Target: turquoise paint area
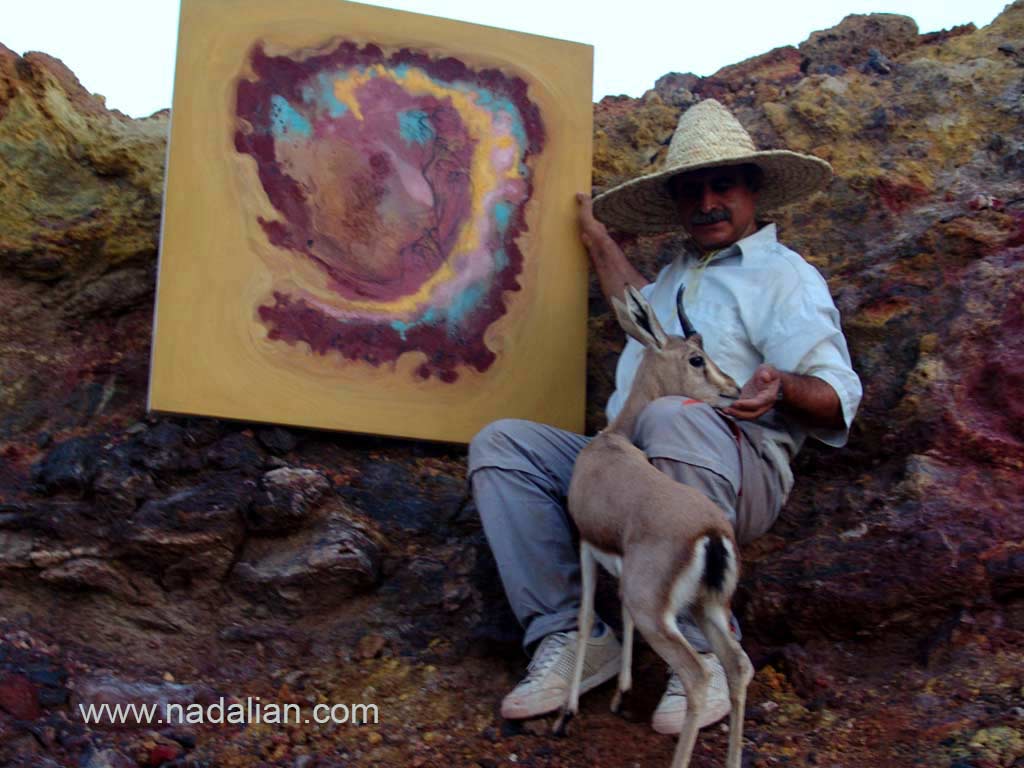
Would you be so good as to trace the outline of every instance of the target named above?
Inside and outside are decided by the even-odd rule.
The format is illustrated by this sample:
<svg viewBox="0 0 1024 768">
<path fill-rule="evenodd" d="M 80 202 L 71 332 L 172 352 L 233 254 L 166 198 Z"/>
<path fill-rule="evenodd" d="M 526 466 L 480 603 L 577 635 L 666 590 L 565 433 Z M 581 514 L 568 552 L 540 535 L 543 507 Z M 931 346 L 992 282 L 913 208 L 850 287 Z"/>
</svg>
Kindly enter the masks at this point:
<svg viewBox="0 0 1024 768">
<path fill-rule="evenodd" d="M 499 202 L 494 207 L 494 214 L 499 234 L 503 235 L 508 228 L 513 210 L 512 204 L 507 202 Z"/>
<path fill-rule="evenodd" d="M 316 83 L 303 86 L 301 91 L 303 103 L 312 106 L 316 112 L 326 112 L 330 118 L 339 118 L 349 112 L 349 107 L 337 99 L 334 88 L 336 81 L 347 79 L 348 73 L 340 70 L 334 73 L 320 73 L 317 77 Z"/>
<path fill-rule="evenodd" d="M 455 297 L 447 312 L 447 323 L 449 334 L 453 333 L 463 321 L 465 317 L 477 307 L 486 294 L 485 284 L 478 283 L 468 287 Z"/>
<path fill-rule="evenodd" d="M 348 75 L 343 70 L 333 74 L 322 73 L 318 74 L 319 98 L 320 105 L 328 112 L 330 117 L 335 118 L 341 117 L 349 111 L 349 107 L 337 99 L 334 89 L 334 85 L 337 80 L 347 79 Z"/>
<path fill-rule="evenodd" d="M 504 249 L 500 249 L 494 253 L 494 263 L 496 270 L 500 272 L 508 266 L 509 262 L 508 257 Z"/>
<path fill-rule="evenodd" d="M 429 309 L 422 317 L 409 322 L 397 320 L 391 322 L 390 326 L 398 333 L 404 342 L 407 338 L 407 333 L 419 326 L 426 325 L 437 325 L 443 316 L 449 335 L 455 335 L 468 314 L 474 311 L 487 294 L 487 286 L 486 282 L 473 285 L 462 291 L 453 301 L 449 307 L 439 312 L 436 308 Z M 498 255 L 507 262 L 507 258 L 503 251 L 499 251 Z"/>
<path fill-rule="evenodd" d="M 301 114 L 284 98 L 275 94 L 271 99 L 271 127 L 275 138 L 309 138 L 312 134 L 312 127 L 309 121 Z"/>
<path fill-rule="evenodd" d="M 404 342 L 406 339 L 406 333 L 410 330 L 421 325 L 434 325 L 437 321 L 437 312 L 434 308 L 430 308 L 424 313 L 423 317 L 408 323 L 396 320 L 391 322 L 391 327 L 398 332 Z"/>
<path fill-rule="evenodd" d="M 408 110 L 397 113 L 400 134 L 404 141 L 409 144 L 415 143 L 423 145 L 434 139 L 436 134 L 427 114 L 421 110 Z"/>
</svg>

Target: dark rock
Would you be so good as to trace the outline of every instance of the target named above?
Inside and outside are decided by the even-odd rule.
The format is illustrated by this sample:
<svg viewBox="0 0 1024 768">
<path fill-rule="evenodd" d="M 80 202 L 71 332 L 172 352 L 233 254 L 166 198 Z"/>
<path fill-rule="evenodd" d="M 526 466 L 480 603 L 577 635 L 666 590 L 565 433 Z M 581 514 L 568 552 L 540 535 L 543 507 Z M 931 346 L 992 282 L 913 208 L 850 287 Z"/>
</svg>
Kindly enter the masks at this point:
<svg viewBox="0 0 1024 768">
<path fill-rule="evenodd" d="M 273 629 L 257 626 L 251 626 L 233 625 L 222 630 L 219 634 L 219 639 L 226 642 L 235 643 L 252 643 L 265 641 L 277 637 L 280 633 Z"/>
<path fill-rule="evenodd" d="M 1018 548 L 990 558 L 985 563 L 986 572 L 992 583 L 992 596 L 999 600 L 1007 601 L 1021 598 L 1024 594 L 1024 551 Z"/>
<path fill-rule="evenodd" d="M 53 448 L 32 470 L 32 479 L 46 494 L 69 490 L 84 493 L 90 489 L 98 470 L 103 441 L 101 437 L 84 437 L 71 439 Z"/>
<path fill-rule="evenodd" d="M 79 763 L 79 768 L 138 768 L 138 763 L 115 749 L 109 749 L 98 750 L 91 746 L 84 752 Z"/>
<path fill-rule="evenodd" d="M 161 730 L 161 736 L 178 742 L 184 749 L 189 750 L 194 749 L 197 742 L 196 735 L 190 731 L 179 728 Z"/>
<path fill-rule="evenodd" d="M 185 432 L 181 426 L 168 421 L 161 421 L 153 427 L 142 433 L 141 441 L 146 446 L 153 449 L 172 452 L 179 451 L 183 448 Z"/>
<path fill-rule="evenodd" d="M 93 488 L 97 503 L 106 505 L 111 510 L 123 513 L 134 512 L 140 503 L 156 495 L 157 490 L 151 474 L 119 462 L 105 462 L 96 477 Z"/>
<path fill-rule="evenodd" d="M 255 482 L 238 475 L 224 475 L 196 488 L 183 490 L 163 499 L 149 501 L 133 516 L 131 525 L 124 534 L 124 541 L 130 551 L 144 556 L 141 567 L 161 569 L 165 586 L 184 586 L 191 583 L 193 575 L 210 575 L 219 580 L 229 569 L 244 533 L 243 512 L 248 506 L 255 490 Z"/>
<path fill-rule="evenodd" d="M 327 605 L 335 605 L 357 593 L 365 591 L 374 586 L 380 577 L 381 557 L 378 545 L 358 526 L 352 521 L 344 510 L 339 509 L 330 513 L 317 524 L 285 539 L 250 539 L 232 573 L 232 585 L 255 602 L 266 602 L 288 608 L 306 610 Z"/>
<path fill-rule="evenodd" d="M 245 514 L 247 527 L 252 531 L 260 533 L 272 533 L 293 530 L 303 525 L 331 487 L 330 481 L 322 474 L 314 470 L 295 468 L 279 468 L 266 473 L 259 481 L 260 489 Z"/>
<path fill-rule="evenodd" d="M 430 557 L 417 557 L 407 561 L 403 561 L 397 574 L 382 587 L 382 592 L 386 594 L 403 594 L 403 610 L 411 615 L 431 614 L 444 606 L 444 581 L 448 570 L 445 563 Z"/>
<path fill-rule="evenodd" d="M 38 699 L 41 706 L 49 708 L 64 705 L 68 701 L 69 692 L 66 686 L 68 674 L 65 670 L 50 663 L 37 662 L 25 665 L 23 669 L 25 675 L 37 688 Z"/>
<path fill-rule="evenodd" d="M 502 719 L 500 727 L 500 733 L 502 737 L 509 737 L 521 735 L 524 733 L 524 721 L 520 720 L 514 720 Z"/>
<path fill-rule="evenodd" d="M 848 15 L 836 27 L 812 33 L 808 39 L 797 48 L 804 59 L 803 71 L 816 72 L 830 65 L 836 65 L 847 68 L 856 68 L 871 58 L 872 49 L 879 57 L 892 58 L 918 45 L 918 27 L 912 18 L 893 14 L 878 13 L 866 15 Z"/>
<path fill-rule="evenodd" d="M 789 679 L 798 695 L 805 700 L 812 700 L 834 688 L 835 682 L 826 664 L 816 658 L 813 653 L 796 644 L 789 644 L 783 649 L 782 657 L 785 664 L 785 670 Z"/>
<path fill-rule="evenodd" d="M 115 596 L 133 605 L 153 605 L 160 601 L 160 589 L 146 576 L 126 568 L 114 562 L 92 557 L 71 557 L 54 566 L 46 568 L 39 573 L 40 580 L 60 587 L 100 591 Z"/>
<path fill-rule="evenodd" d="M 441 475 L 421 477 L 402 462 L 381 460 L 368 465 L 352 485 L 339 488 L 339 494 L 348 502 L 356 506 L 378 521 L 409 531 L 422 532 L 435 531 L 441 523 L 449 521 L 457 515 L 468 493 L 464 480 Z"/>
<path fill-rule="evenodd" d="M 233 430 L 231 424 L 214 419 L 208 418 L 193 417 L 182 422 L 185 433 L 186 444 L 191 447 L 202 448 L 209 446 Z"/>
<path fill-rule="evenodd" d="M 290 452 L 296 448 L 298 441 L 296 437 L 290 432 L 280 427 L 274 427 L 266 429 L 261 429 L 258 433 L 259 442 L 272 453 L 276 455 L 282 455 Z"/>
<path fill-rule="evenodd" d="M 44 565 L 56 562 L 46 552 L 64 552 L 66 557 L 57 557 L 56 561 L 65 559 L 70 553 L 67 549 L 67 543 L 107 549 L 111 535 L 105 510 L 92 503 L 82 500 L 71 501 L 56 499 L 50 499 L 43 501 L 26 503 L 19 506 L 18 511 L 0 515 L 0 528 L 16 532 L 35 535 L 33 559 Z M 17 546 L 17 535 L 12 543 Z"/>
<path fill-rule="evenodd" d="M 0 708 L 19 720 L 33 720 L 41 716 L 41 710 L 39 704 L 37 688 L 24 676 L 16 673 L 0 670 Z"/>
<path fill-rule="evenodd" d="M 387 643 L 387 638 L 382 635 L 376 634 L 367 634 L 360 638 L 358 642 L 353 656 L 358 659 L 365 660 L 372 659 L 380 656 Z"/>
<path fill-rule="evenodd" d="M 242 433 L 236 433 L 227 436 L 216 443 L 206 451 L 206 460 L 212 466 L 220 469 L 241 471 L 249 475 L 255 475 L 259 473 L 263 466 L 264 455 L 257 442 L 249 435 Z"/>
<path fill-rule="evenodd" d="M 660 96 L 664 103 L 676 106 L 687 106 L 696 101 L 697 97 L 694 92 L 701 79 L 691 73 L 682 74 L 673 72 L 662 76 L 656 81 L 654 91 Z"/>
<path fill-rule="evenodd" d="M 93 281 L 85 283 L 62 308 L 62 314 L 65 318 L 79 320 L 120 314 L 151 303 L 155 288 L 155 271 L 148 267 L 131 267 L 112 271 Z"/>
<path fill-rule="evenodd" d="M 873 48 L 869 50 L 869 57 L 860 70 L 866 74 L 873 72 L 878 74 L 887 75 L 892 72 L 893 64 L 889 59 L 876 49 Z"/>
<path fill-rule="evenodd" d="M 137 443 L 143 449 L 137 452 L 139 463 L 147 469 L 157 472 L 175 472 L 198 468 L 198 461 L 187 452 L 185 442 L 185 433 L 182 427 L 167 421 L 163 421 L 142 434 Z"/>
<path fill-rule="evenodd" d="M 728 99 L 734 94 L 744 94 L 771 93 L 777 88 L 795 84 L 803 78 L 801 67 L 802 59 L 800 53 L 791 46 L 782 46 L 734 65 L 724 67 L 709 77 L 702 79 L 695 92 L 702 98 Z"/>
<path fill-rule="evenodd" d="M 845 74 L 846 68 L 841 65 L 834 63 L 812 65 L 807 61 L 806 66 L 806 74 L 815 74 L 826 75 L 835 77 L 839 77 Z"/>
<path fill-rule="evenodd" d="M 31 567 L 31 555 L 34 541 L 34 537 L 29 533 L 16 531 L 8 531 L 0 530 L 0 572 L 7 569 L 26 569 Z M 11 525 L 14 520 L 9 520 L 7 525 Z"/>
</svg>

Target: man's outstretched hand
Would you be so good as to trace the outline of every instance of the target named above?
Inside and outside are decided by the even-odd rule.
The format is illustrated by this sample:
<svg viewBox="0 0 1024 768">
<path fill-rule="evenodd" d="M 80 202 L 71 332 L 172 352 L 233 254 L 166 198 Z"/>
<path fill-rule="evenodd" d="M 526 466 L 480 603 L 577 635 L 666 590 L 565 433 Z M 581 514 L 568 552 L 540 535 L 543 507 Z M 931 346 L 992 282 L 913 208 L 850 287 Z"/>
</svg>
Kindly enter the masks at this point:
<svg viewBox="0 0 1024 768">
<path fill-rule="evenodd" d="M 782 374 L 773 366 L 766 364 L 761 364 L 756 370 L 753 376 L 742 388 L 739 398 L 729 407 L 723 410 L 725 414 L 741 420 L 752 420 L 760 417 L 777 405 L 777 400 L 782 384 Z"/>
</svg>

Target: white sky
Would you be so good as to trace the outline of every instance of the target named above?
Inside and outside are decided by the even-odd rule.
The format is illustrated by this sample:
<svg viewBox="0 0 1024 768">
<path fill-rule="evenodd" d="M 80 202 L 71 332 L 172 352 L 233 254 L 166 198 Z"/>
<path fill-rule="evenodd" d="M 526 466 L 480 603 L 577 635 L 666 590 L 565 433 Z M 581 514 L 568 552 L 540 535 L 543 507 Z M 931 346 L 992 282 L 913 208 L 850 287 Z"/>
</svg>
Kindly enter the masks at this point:
<svg viewBox="0 0 1024 768">
<path fill-rule="evenodd" d="M 850 13 L 891 12 L 913 16 L 923 33 L 970 22 L 984 27 L 1003 9 L 1006 0 L 732 0 L 728 3 L 687 0 L 629 0 L 601 5 L 590 0 L 515 0 L 509 4 L 479 0 L 372 0 L 372 4 L 593 44 L 595 48 L 595 101 L 609 94 L 641 95 L 663 74 L 674 71 L 708 75 L 721 68 L 782 45 L 801 43 L 813 31 L 833 26 Z M 2 0 L 0 42 L 20 54 L 39 49 L 64 61 L 90 91 L 105 95 L 108 105 L 138 118 L 171 105 L 179 0 Z"/>
</svg>

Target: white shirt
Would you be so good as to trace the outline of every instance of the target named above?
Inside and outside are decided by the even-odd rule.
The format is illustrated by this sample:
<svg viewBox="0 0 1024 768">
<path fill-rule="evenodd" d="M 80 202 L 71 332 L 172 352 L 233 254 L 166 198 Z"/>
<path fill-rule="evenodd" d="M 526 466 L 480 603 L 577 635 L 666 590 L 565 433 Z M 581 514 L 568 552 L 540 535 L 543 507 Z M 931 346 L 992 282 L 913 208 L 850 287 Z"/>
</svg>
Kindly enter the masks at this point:
<svg viewBox="0 0 1024 768">
<path fill-rule="evenodd" d="M 794 480 L 788 466 L 808 435 L 834 447 L 844 446 L 862 395 L 862 384 L 852 368 L 848 348 L 840 326 L 840 317 L 823 276 L 800 256 L 777 241 L 775 224 L 770 224 L 715 255 L 705 266 L 697 252 L 683 253 L 661 271 L 655 281 L 641 289 L 667 333 L 681 335 L 675 301 L 679 284 L 685 284 L 684 305 L 688 318 L 702 337 L 706 353 L 742 387 L 763 362 L 780 370 L 814 376 L 828 382 L 840 399 L 845 426 L 842 430 L 806 429 L 774 408 L 755 422 L 764 432 L 759 436 L 762 448 L 780 471 L 787 494 Z M 616 388 L 605 409 L 610 421 L 618 414 L 630 389 L 642 354 L 643 346 L 629 338 L 616 368 Z"/>
</svg>

